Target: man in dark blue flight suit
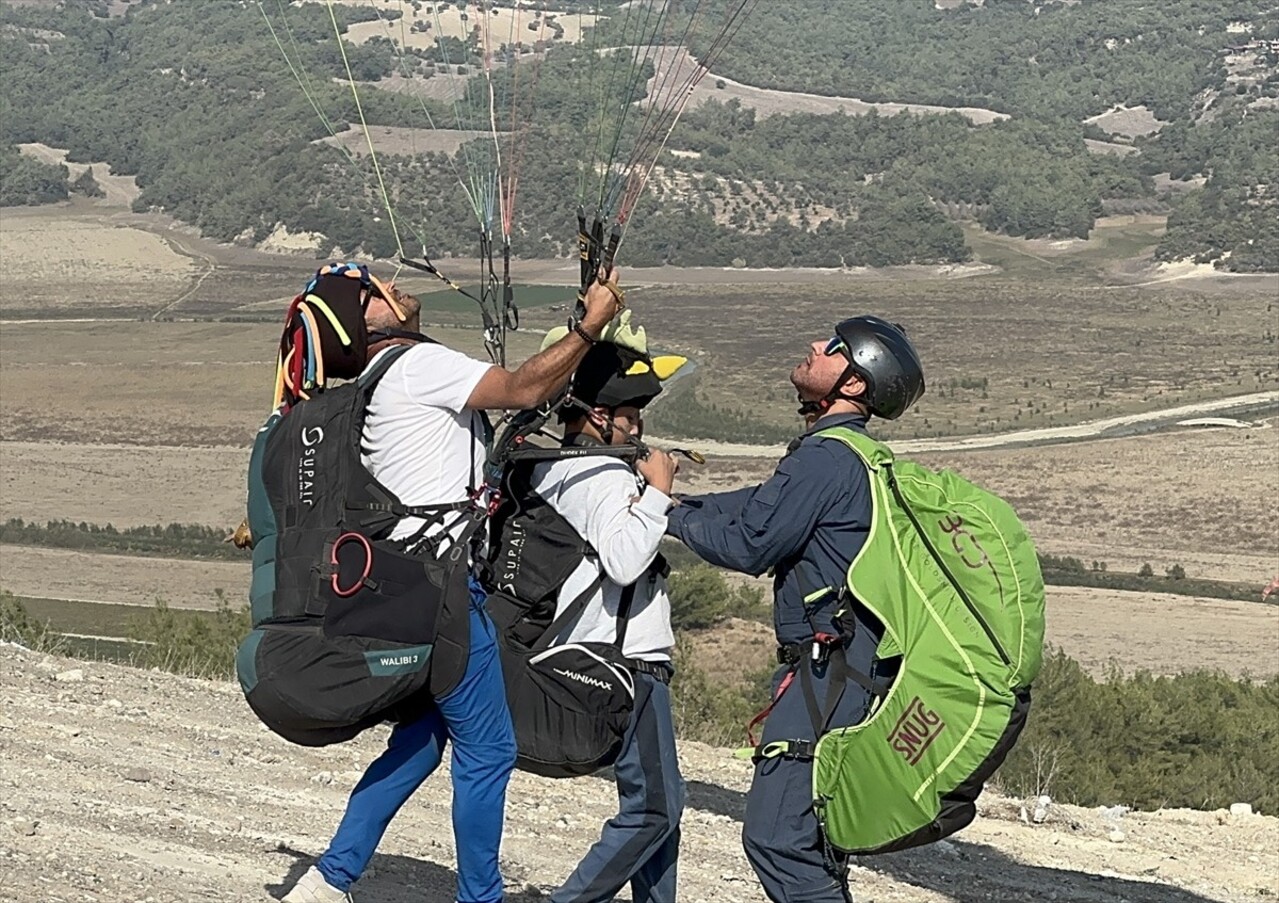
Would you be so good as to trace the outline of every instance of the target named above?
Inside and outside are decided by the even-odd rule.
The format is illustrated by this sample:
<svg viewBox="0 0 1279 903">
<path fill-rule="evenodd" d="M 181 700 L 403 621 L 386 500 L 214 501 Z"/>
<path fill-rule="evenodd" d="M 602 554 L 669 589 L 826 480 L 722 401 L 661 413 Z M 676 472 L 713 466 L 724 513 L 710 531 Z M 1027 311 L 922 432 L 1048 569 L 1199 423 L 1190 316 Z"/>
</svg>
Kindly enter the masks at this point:
<svg viewBox="0 0 1279 903">
<path fill-rule="evenodd" d="M 779 667 L 773 683 L 773 700 L 759 748 L 790 740 L 786 755 L 765 758 L 757 755 L 754 779 L 748 795 L 743 837 L 746 855 L 773 903 L 842 903 L 849 900 L 846 860 L 825 844 L 812 804 L 812 744 L 827 727 L 857 724 L 867 715 L 876 681 L 888 676 L 873 658 L 883 630 L 875 617 L 844 591 L 847 570 L 866 539 L 873 515 L 869 478 L 860 460 L 844 444 L 815 436 L 823 429 L 841 425 L 864 433 L 870 415 L 895 420 L 924 393 L 924 379 L 917 354 L 900 327 L 866 315 L 841 322 L 833 339 L 812 342 L 807 357 L 791 372 L 807 427 L 765 483 L 736 491 L 684 498 L 668 514 L 668 531 L 709 563 L 756 576 L 773 568 Z"/>
</svg>

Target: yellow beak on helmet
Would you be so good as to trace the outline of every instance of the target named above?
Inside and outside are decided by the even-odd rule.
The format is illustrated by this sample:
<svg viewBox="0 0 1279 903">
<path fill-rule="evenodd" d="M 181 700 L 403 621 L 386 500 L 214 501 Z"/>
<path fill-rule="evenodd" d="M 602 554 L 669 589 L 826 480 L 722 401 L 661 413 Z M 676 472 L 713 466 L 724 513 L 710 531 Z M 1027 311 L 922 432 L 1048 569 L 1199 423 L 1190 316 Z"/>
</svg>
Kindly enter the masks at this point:
<svg viewBox="0 0 1279 903">
<path fill-rule="evenodd" d="M 652 369 L 659 380 L 664 381 L 672 377 L 688 363 L 688 358 L 677 355 L 662 355 L 653 359 Z"/>
</svg>

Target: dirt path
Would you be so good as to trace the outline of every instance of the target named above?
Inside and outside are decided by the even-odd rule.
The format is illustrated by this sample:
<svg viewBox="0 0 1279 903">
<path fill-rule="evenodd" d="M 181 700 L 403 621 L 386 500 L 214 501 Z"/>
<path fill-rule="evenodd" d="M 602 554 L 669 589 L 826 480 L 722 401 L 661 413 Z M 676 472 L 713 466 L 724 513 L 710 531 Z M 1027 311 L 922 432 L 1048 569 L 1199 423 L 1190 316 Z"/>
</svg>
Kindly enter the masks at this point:
<svg viewBox="0 0 1279 903">
<path fill-rule="evenodd" d="M 163 315 L 176 308 L 184 301 L 196 294 L 206 280 L 218 270 L 218 262 L 213 256 L 187 247 L 184 243 L 171 233 L 163 236 L 166 242 L 178 253 L 202 264 L 204 269 L 190 286 L 185 291 L 156 311 L 151 318 L 154 322 L 161 319 Z"/>
<path fill-rule="evenodd" d="M 0 648 L 0 864 L 0 900 L 25 903 L 207 901 L 269 903 L 323 848 L 358 772 L 381 748 L 380 730 L 349 744 L 321 749 L 293 748 L 258 726 L 233 684 L 204 682 L 120 667 L 48 658 L 12 646 Z M 1016 803 L 988 794 L 977 822 L 953 842 L 904 854 L 862 860 L 851 876 L 860 900 L 906 903 L 1055 900 L 1059 903 L 1202 903 L 1275 894 L 1279 819 L 1173 810 L 1108 818 L 1097 811 L 1055 805 L 1043 825 L 1021 824 Z M 597 778 L 552 782 L 519 774 L 511 784 L 503 859 L 510 903 L 533 903 L 567 874 L 614 810 L 615 791 Z M 690 797 L 683 824 L 681 903 L 762 903 L 763 898 L 741 853 L 739 835 L 749 768 L 722 750 L 685 743 L 681 754 Z M 449 903 L 454 887 L 448 780 L 437 774 L 396 818 L 356 896 L 363 903 Z M 1122 843 L 1106 839 L 1116 827 L 1124 832 Z"/>
<path fill-rule="evenodd" d="M 1040 445 L 1091 438 L 1122 429 L 1190 418 L 1233 409 L 1279 403 L 1279 391 L 1266 391 L 1144 412 L 1117 416 L 1065 426 L 1040 428 L 970 436 L 904 440 L 892 442 L 893 450 L 899 454 L 913 454 L 924 452 L 955 451 L 1024 445 Z M 786 451 L 783 445 L 753 445 L 686 439 L 653 438 L 656 445 L 690 445 L 709 455 L 748 458 L 778 458 Z"/>
</svg>

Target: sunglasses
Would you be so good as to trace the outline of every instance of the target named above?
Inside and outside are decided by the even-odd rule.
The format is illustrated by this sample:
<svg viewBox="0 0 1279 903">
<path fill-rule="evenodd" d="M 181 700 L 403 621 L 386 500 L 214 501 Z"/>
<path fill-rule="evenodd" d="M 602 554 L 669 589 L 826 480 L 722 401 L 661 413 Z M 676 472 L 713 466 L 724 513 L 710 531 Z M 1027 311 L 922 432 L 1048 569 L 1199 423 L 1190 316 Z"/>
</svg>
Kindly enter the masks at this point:
<svg viewBox="0 0 1279 903">
<path fill-rule="evenodd" d="M 829 356 L 846 351 L 846 346 L 842 338 L 837 336 L 830 339 L 824 350 L 824 355 Z"/>
</svg>

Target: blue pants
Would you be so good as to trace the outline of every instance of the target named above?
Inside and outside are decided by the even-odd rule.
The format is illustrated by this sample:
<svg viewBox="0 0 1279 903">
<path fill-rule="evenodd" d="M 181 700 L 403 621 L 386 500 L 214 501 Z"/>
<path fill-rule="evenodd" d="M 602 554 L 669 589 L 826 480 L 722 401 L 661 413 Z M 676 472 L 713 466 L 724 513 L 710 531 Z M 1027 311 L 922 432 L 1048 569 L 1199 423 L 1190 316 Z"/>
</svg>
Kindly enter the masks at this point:
<svg viewBox="0 0 1279 903">
<path fill-rule="evenodd" d="M 605 824 L 599 838 L 564 884 L 550 896 L 551 903 L 606 903 L 630 883 L 633 903 L 676 903 L 676 868 L 680 833 L 679 824 L 685 801 L 685 787 L 677 759 L 669 686 L 647 674 L 637 673 L 635 677 L 635 705 L 614 770 L 619 794 L 619 813 Z"/>
<path fill-rule="evenodd" d="M 370 765 L 352 793 L 345 814 L 329 847 L 316 866 L 330 885 L 346 891 L 364 872 L 392 817 L 441 762 L 446 743 L 452 740 L 453 828 L 458 862 L 458 903 L 500 903 L 504 895 L 498 860 L 507 785 L 515 763 L 516 747 L 492 625 L 481 606 L 482 594 L 474 592 L 470 615 L 471 643 L 467 671 L 458 686 L 417 720 L 394 727 L 386 751 Z"/>
<path fill-rule="evenodd" d="M 836 875 L 827 864 L 823 838 L 813 809 L 812 760 L 774 758 L 757 762 L 747 802 L 742 836 L 746 855 L 772 903 L 844 903 L 849 899 L 843 883 L 842 860 L 836 864 L 842 874 Z M 817 736 L 798 674 L 768 716 L 761 740 L 765 743 L 794 739 L 813 740 Z M 847 726 L 863 721 L 871 698 L 859 684 L 847 682 L 827 726 Z M 860 625 L 850 648 L 833 651 L 832 655 L 845 654 L 850 665 L 868 671 L 879 639 L 879 625 Z M 815 665 L 806 658 L 795 666 L 811 670 L 815 698 L 824 704 L 830 683 L 829 663 Z M 787 665 L 776 672 L 773 684 L 774 699 L 781 680 L 790 669 Z"/>
</svg>

